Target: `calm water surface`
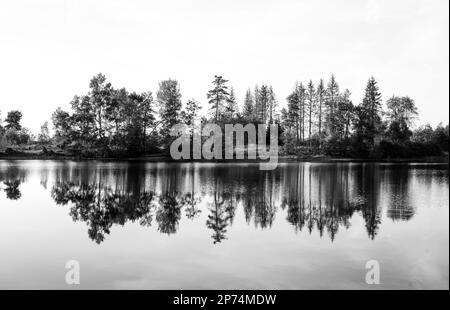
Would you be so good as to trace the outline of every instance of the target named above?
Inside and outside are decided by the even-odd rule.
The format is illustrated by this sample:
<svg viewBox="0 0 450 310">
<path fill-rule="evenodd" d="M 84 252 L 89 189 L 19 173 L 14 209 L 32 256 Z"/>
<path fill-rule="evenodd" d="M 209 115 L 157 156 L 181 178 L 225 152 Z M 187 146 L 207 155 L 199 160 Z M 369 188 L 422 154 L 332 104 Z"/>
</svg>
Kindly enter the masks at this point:
<svg viewBox="0 0 450 310">
<path fill-rule="evenodd" d="M 120 163 L 55 161 L 0 161 L 0 288 L 116 289 L 225 289 L 229 288 L 254 289 L 348 289 L 388 288 L 392 289 L 449 288 L 449 180 L 448 165 L 432 164 L 341 164 L 303 163 L 283 164 L 273 171 L 261 171 L 254 164 L 224 164 Z M 80 263 L 81 275 L 79 287 L 65 285 L 66 262 L 73 259 Z M 365 283 L 366 263 L 370 260 L 378 260 L 381 268 L 381 285 L 370 286 Z"/>
</svg>

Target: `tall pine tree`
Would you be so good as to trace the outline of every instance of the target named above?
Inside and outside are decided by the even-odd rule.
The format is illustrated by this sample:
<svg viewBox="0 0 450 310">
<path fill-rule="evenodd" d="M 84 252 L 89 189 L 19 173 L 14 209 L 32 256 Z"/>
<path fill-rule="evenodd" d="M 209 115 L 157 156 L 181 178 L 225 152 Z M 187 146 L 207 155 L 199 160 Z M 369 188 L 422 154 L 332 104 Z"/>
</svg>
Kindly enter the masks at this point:
<svg viewBox="0 0 450 310">
<path fill-rule="evenodd" d="M 215 122 L 219 121 L 221 115 L 220 114 L 223 109 L 224 102 L 228 101 L 229 92 L 228 94 L 226 83 L 229 81 L 222 78 L 224 77 L 216 75 L 214 81 L 212 82 L 214 86 L 213 90 L 208 91 L 207 96 L 211 105 L 215 115 Z"/>
<path fill-rule="evenodd" d="M 326 92 L 327 98 L 326 102 L 328 109 L 327 120 L 327 124 L 328 134 L 332 137 L 336 136 L 335 135 L 335 131 L 336 121 L 335 112 L 337 108 L 339 96 L 339 86 L 335 78 L 334 74 L 333 73 L 327 86 L 327 88 Z"/>
<path fill-rule="evenodd" d="M 323 79 L 320 79 L 316 92 L 318 109 L 317 108 L 318 118 L 318 127 L 319 139 L 322 139 L 322 135 L 323 115 L 323 111 L 324 103 L 326 95 L 326 92 Z"/>
<path fill-rule="evenodd" d="M 254 122 L 255 108 L 254 98 L 250 89 L 248 89 L 246 93 L 243 107 L 242 111 L 242 115 L 244 119 L 248 122 Z"/>
<path fill-rule="evenodd" d="M 268 106 L 269 120 L 269 124 L 273 124 L 275 117 L 276 119 L 278 103 L 272 86 L 270 86 L 269 89 L 269 102 Z"/>
<path fill-rule="evenodd" d="M 315 105 L 315 88 L 313 83 L 311 79 L 308 84 L 307 91 L 308 109 L 309 115 L 308 119 L 309 121 L 308 130 L 309 128 L 308 134 L 308 138 L 310 142 L 310 147 L 312 142 L 311 139 L 312 133 L 313 119 L 312 119 L 314 111 Z"/>
<path fill-rule="evenodd" d="M 225 115 L 227 119 L 227 120 L 231 120 L 237 116 L 238 112 L 238 107 L 235 94 L 233 87 L 231 87 L 229 96 L 226 101 L 225 111 Z"/>
<path fill-rule="evenodd" d="M 296 86 L 296 89 L 287 97 L 288 107 L 286 122 L 286 123 L 295 128 L 295 132 L 296 140 L 297 144 L 300 140 L 300 114 L 299 95 L 297 90 L 299 86 Z"/>
<path fill-rule="evenodd" d="M 297 87 L 298 100 L 299 108 L 299 117 L 298 122 L 299 120 L 300 136 L 300 140 L 304 142 L 305 131 L 305 127 L 306 107 L 306 90 L 302 83 L 300 82 Z"/>
<path fill-rule="evenodd" d="M 358 106 L 357 113 L 357 119 L 355 127 L 358 137 L 368 144 L 371 149 L 373 149 L 376 135 L 379 133 L 381 126 L 381 94 L 375 78 L 371 77 L 368 82 L 365 91 L 364 97 L 362 103 Z"/>
</svg>

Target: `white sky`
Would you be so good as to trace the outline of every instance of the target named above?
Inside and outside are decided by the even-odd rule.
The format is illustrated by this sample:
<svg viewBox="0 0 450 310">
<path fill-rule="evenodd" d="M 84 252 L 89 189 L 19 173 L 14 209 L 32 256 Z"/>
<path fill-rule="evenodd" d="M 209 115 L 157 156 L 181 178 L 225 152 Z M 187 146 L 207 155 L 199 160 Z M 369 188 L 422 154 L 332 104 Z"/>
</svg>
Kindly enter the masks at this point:
<svg viewBox="0 0 450 310">
<path fill-rule="evenodd" d="M 68 109 L 73 95 L 87 93 L 90 77 L 101 71 L 115 87 L 125 87 L 129 90 L 156 92 L 158 81 L 171 77 L 180 81 L 183 102 L 193 97 L 206 105 L 206 93 L 215 74 L 223 75 L 235 89 L 241 105 L 247 88 L 262 83 L 271 83 L 282 106 L 297 80 L 307 82 L 311 77 L 315 83 L 322 77 L 327 79 L 334 72 L 342 89 L 349 88 L 354 103 L 360 103 L 367 79 L 373 74 L 378 81 L 384 101 L 393 95 L 408 95 L 415 100 L 420 112 L 419 124 L 448 122 L 449 104 L 449 0 L 443 0 L 219 0 L 103 1 L 58 0 L 0 1 L 0 101 L 1 119 L 10 109 L 18 109 L 24 112 L 23 124 L 36 132 L 58 106 Z"/>
</svg>

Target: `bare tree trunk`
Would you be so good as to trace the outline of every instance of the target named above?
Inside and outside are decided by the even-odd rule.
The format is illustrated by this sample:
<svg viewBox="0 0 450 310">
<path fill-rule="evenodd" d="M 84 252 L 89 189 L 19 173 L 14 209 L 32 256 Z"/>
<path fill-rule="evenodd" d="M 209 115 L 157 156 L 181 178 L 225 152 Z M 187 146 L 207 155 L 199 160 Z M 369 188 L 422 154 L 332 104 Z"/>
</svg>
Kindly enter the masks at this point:
<svg viewBox="0 0 450 310">
<path fill-rule="evenodd" d="M 216 98 L 216 111 L 215 120 L 217 123 L 218 119 L 218 115 L 219 103 L 219 99 L 217 95 Z"/>
<path fill-rule="evenodd" d="M 309 138 L 308 136 L 309 140 L 310 148 L 312 147 L 312 143 L 311 139 L 312 127 L 311 129 L 312 125 L 312 99 L 310 100 L 309 109 Z"/>
<path fill-rule="evenodd" d="M 319 129 L 318 127 L 319 133 L 319 149 L 321 146 L 322 142 L 321 138 L 322 126 L 322 95 L 320 95 L 319 100 Z"/>
</svg>

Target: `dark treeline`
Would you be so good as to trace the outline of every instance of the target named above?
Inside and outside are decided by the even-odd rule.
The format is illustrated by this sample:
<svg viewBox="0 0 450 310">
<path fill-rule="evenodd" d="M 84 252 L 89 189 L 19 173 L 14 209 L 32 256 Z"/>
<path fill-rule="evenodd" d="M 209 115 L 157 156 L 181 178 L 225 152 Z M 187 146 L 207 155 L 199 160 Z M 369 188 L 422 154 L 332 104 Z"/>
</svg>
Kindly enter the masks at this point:
<svg viewBox="0 0 450 310">
<path fill-rule="evenodd" d="M 52 114 L 53 136 L 50 132 L 48 123 L 44 123 L 39 134 L 34 136 L 20 124 L 22 116 L 21 111 L 10 111 L 0 125 L 1 149 L 32 144 L 52 150 L 58 150 L 68 154 L 89 157 L 115 157 L 162 153 L 167 153 L 170 143 L 175 138 L 170 136 L 170 128 L 176 123 L 184 123 L 191 128 L 197 123 L 215 123 L 223 126 L 227 123 L 279 124 L 280 155 L 314 156 L 319 155 L 357 157 L 390 158 L 438 156 L 448 152 L 449 127 L 440 125 L 433 129 L 428 125 L 413 130 L 413 124 L 418 114 L 414 100 L 406 96 L 392 96 L 383 103 L 377 82 L 372 76 L 367 83 L 364 96 L 359 104 L 351 102 L 349 89 L 342 91 L 333 74 L 327 83 L 322 79 L 318 82 L 298 83 L 286 99 L 287 105 L 281 111 L 272 86 L 265 84 L 248 89 L 242 104 L 238 104 L 234 90 L 222 76 L 215 76 L 210 89 L 206 95 L 209 106 L 208 114 L 200 116 L 202 104 L 193 98 L 183 103 L 179 83 L 172 79 L 161 81 L 155 96 L 152 92 L 131 92 L 124 88 L 114 88 L 101 73 L 90 80 L 90 91 L 84 95 L 76 95 L 71 102 L 71 111 L 65 111 L 59 108 Z"/>
<path fill-rule="evenodd" d="M 356 105 L 350 100 L 350 91 L 346 89 L 342 92 L 333 74 L 327 84 L 321 79 L 316 86 L 311 80 L 305 85 L 299 82 L 287 99 L 289 105 L 281 110 L 281 125 L 284 129 L 285 153 L 290 154 L 324 154 L 333 156 L 368 157 L 382 158 L 395 157 L 415 157 L 435 155 L 440 155 L 443 151 L 448 152 L 449 126 L 444 127 L 440 125 L 434 130 L 428 125 L 412 131 L 413 120 L 419 115 L 414 102 L 411 98 L 393 96 L 387 100 L 384 109 L 382 103 L 382 97 L 376 80 L 372 77 L 368 80 L 364 96 L 360 104 Z"/>
</svg>

